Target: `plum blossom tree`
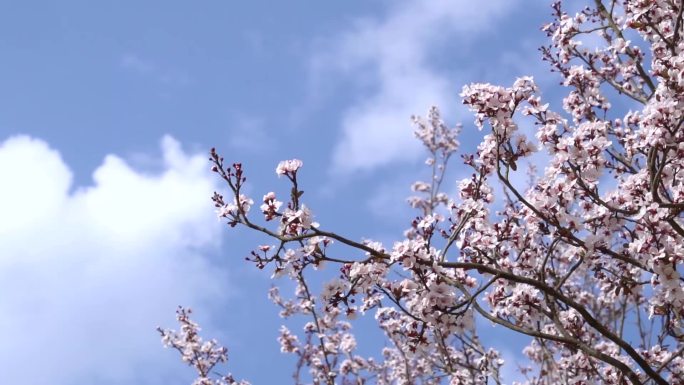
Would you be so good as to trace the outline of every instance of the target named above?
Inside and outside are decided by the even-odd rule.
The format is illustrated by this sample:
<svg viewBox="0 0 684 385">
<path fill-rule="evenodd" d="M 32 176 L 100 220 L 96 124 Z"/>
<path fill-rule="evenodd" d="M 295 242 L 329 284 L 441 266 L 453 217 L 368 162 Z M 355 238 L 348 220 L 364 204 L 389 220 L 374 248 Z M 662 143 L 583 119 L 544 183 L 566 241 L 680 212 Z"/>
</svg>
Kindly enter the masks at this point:
<svg viewBox="0 0 684 385">
<path fill-rule="evenodd" d="M 488 130 L 475 154 L 463 154 L 460 161 L 473 172 L 458 184 L 456 197 L 443 192 L 447 166 L 459 149 L 458 129 L 445 125 L 437 108 L 430 109 L 426 118 L 413 117 L 416 136 L 428 151 L 429 180 L 415 182 L 409 204 L 419 212 L 402 238 L 388 246 L 372 240 L 355 241 L 314 222 L 297 180 L 304 164 L 296 159 L 281 162 L 275 171 L 292 187 L 282 203 L 273 191 L 265 194 L 258 213 L 252 212 L 253 200 L 243 194 L 246 177 L 241 163 L 227 164 L 213 148 L 210 157 L 214 170 L 226 183 L 230 199 L 216 192 L 213 199 L 219 214 L 232 227 L 241 226 L 262 233 L 276 245 L 258 247 L 247 259 L 258 267 L 295 281 L 295 295 L 285 299 L 275 287 L 268 295 L 281 309 L 281 316 L 305 315 L 309 320 L 299 334 L 282 327 L 279 339 L 282 351 L 297 356 L 295 384 L 501 384 L 503 361 L 496 347 L 484 346 L 476 331 L 476 318 L 530 337 L 524 352 L 531 364 L 521 369 L 527 384 L 684 384 L 684 280 L 681 275 L 684 259 L 684 8 L 680 0 L 596 0 L 590 7 L 569 15 L 558 1 L 553 6 L 553 21 L 543 27 L 551 42 L 539 51 L 566 88 L 562 112 L 553 111 L 541 98 L 532 77 L 519 78 L 509 87 L 478 83 L 464 87 L 461 97 L 475 115 L 475 127 Z M 225 359 L 225 350 L 212 343 L 201 343 L 186 310 L 180 309 L 181 334 L 161 330 L 166 344 L 175 348 L 200 372 L 197 384 L 236 383 L 229 377 L 211 377 L 210 368 Z M 377 359 L 358 355 L 351 320 L 372 313 L 388 343 Z M 541 150 L 550 158 L 542 173 L 522 188 L 512 179 L 524 159 Z M 315 293 L 309 276 L 323 262 L 339 267 L 339 275 Z M 536 124 L 536 137 L 527 137 L 518 127 L 526 119 Z M 502 185 L 502 198 L 493 197 L 497 183 Z M 617 101 L 633 109 L 612 107 Z"/>
</svg>

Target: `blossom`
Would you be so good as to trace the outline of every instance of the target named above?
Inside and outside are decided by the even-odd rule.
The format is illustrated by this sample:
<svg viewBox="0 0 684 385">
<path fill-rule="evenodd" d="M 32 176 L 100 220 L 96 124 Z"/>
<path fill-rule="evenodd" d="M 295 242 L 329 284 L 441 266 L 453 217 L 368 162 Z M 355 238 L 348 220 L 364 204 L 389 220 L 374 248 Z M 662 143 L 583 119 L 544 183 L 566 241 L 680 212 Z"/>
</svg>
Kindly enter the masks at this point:
<svg viewBox="0 0 684 385">
<path fill-rule="evenodd" d="M 190 318 L 192 310 L 187 308 L 179 307 L 177 311 L 177 320 L 181 325 L 180 331 L 159 328 L 157 329 L 162 337 L 162 342 L 165 347 L 171 347 L 177 350 L 181 355 L 182 360 L 195 368 L 198 374 L 193 384 L 200 385 L 250 385 L 245 381 L 235 381 L 231 374 L 216 379 L 212 378 L 211 374 L 213 370 L 218 364 L 227 362 L 228 358 L 227 351 L 225 347 L 219 345 L 216 340 L 204 340 L 199 336 L 200 326 Z"/>
<path fill-rule="evenodd" d="M 280 162 L 276 168 L 276 173 L 278 176 L 283 175 L 292 174 L 297 173 L 298 169 L 302 167 L 303 163 L 301 160 L 295 159 L 285 160 Z"/>
<path fill-rule="evenodd" d="M 217 214 L 219 218 L 228 217 L 237 217 L 241 211 L 242 213 L 247 214 L 254 203 L 252 199 L 243 194 L 240 194 L 239 199 L 234 199 L 233 202 L 226 204 L 222 206 L 217 210 Z"/>
<path fill-rule="evenodd" d="M 529 383 L 684 384 L 684 359 L 680 358 L 684 321 L 684 102 L 684 31 L 681 2 L 658 0 L 629 0 L 607 4 L 599 1 L 570 15 L 560 1 L 553 3 L 553 20 L 542 28 L 550 40 L 541 50 L 543 58 L 561 78 L 560 89 L 563 109 L 555 110 L 531 77 L 521 77 L 504 86 L 480 82 L 463 87 L 461 99 L 474 115 L 474 127 L 484 132 L 475 152 L 453 156 L 459 149 L 459 125 L 447 125 L 437 107 L 431 107 L 425 117 L 413 116 L 414 133 L 427 152 L 426 175 L 410 187 L 414 194 L 407 201 L 418 212 L 406 220 L 406 230 L 388 250 L 380 244 L 320 228 L 304 201 L 296 174 L 303 163 L 295 159 L 279 163 L 276 173 L 287 177 L 291 193 L 287 202 L 278 201 L 274 192 L 264 195 L 261 211 L 267 220 L 280 219 L 264 228 L 247 220 L 252 201 L 241 194 L 242 166 L 237 162 L 224 177 L 237 198 L 227 205 L 219 192 L 212 197 L 220 216 L 275 239 L 278 247 L 255 250 L 248 259 L 260 268 L 273 264 L 274 276 L 292 279 L 295 293 L 287 300 L 274 288 L 268 293 L 283 317 L 302 316 L 308 319 L 299 333 L 284 329 L 280 333 L 281 350 L 297 356 L 297 374 L 306 366 L 312 384 L 361 383 L 391 384 L 442 383 L 477 385 L 499 383 L 503 362 L 499 352 L 479 342 L 477 317 L 532 338 L 523 352 L 531 362 L 523 371 Z M 350 321 L 372 311 L 386 342 L 377 360 L 358 355 Z M 546 157 L 542 167 L 520 170 L 535 152 Z M 333 266 L 334 277 L 311 278 L 323 263 Z M 445 171 L 456 158 L 461 181 L 453 181 Z M 191 346 L 189 352 L 215 352 L 211 342 Z M 211 152 L 217 170 L 224 170 L 220 156 Z M 199 383 L 213 380 L 200 372 Z M 192 363 L 193 354 L 184 354 L 183 359 Z M 357 224 L 366 219 L 351 215 Z"/>
<path fill-rule="evenodd" d="M 286 209 L 282 216 L 282 230 L 288 234 L 298 234 L 305 230 L 316 228 L 320 225 L 313 220 L 313 215 L 310 209 L 303 204 L 299 210 Z"/>
<path fill-rule="evenodd" d="M 282 202 L 278 201 L 274 192 L 270 192 L 263 196 L 263 203 L 260 207 L 261 212 L 264 214 L 266 220 L 269 221 L 276 217 L 278 215 L 278 211 L 282 205 Z"/>
</svg>

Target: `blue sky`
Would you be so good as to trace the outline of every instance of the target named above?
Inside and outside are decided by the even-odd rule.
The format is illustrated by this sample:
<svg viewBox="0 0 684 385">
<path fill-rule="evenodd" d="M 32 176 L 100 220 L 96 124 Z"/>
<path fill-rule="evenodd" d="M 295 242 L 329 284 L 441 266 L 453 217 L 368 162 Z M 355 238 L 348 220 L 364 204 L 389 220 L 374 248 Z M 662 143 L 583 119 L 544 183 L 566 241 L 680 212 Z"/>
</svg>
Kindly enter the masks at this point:
<svg viewBox="0 0 684 385">
<path fill-rule="evenodd" d="M 390 242 L 398 238 L 414 215 L 405 203 L 410 183 L 420 175 L 424 156 L 412 135 L 411 114 L 424 114 L 433 103 L 439 105 L 450 122 L 464 122 L 462 144 L 470 151 L 481 137 L 457 97 L 463 85 L 475 81 L 511 85 L 516 76 L 533 75 L 544 91 L 557 83 L 538 58 L 537 47 L 545 40 L 539 29 L 551 13 L 547 2 L 438 0 L 376 1 L 331 2 L 125 1 L 0 2 L 0 227 L 0 383 L 61 384 L 186 384 L 193 374 L 169 351 L 163 351 L 154 329 L 157 325 L 174 326 L 174 308 L 180 304 L 194 307 L 208 335 L 216 336 L 230 348 L 230 371 L 257 384 L 288 383 L 293 361 L 280 354 L 276 339 L 280 319 L 265 294 L 272 281 L 242 260 L 252 247 L 264 241 L 250 233 L 230 231 L 216 220 L 209 197 L 220 184 L 209 172 L 205 154 L 214 145 L 229 160 L 242 161 L 248 171 L 251 195 L 257 199 L 270 190 L 287 188 L 273 173 L 278 160 L 297 157 L 305 161 L 302 174 L 305 197 L 323 226 L 356 238 L 367 237 Z M 465 174 L 453 167 L 451 191 Z M 507 354 L 514 358 L 519 349 L 513 346 Z"/>
</svg>

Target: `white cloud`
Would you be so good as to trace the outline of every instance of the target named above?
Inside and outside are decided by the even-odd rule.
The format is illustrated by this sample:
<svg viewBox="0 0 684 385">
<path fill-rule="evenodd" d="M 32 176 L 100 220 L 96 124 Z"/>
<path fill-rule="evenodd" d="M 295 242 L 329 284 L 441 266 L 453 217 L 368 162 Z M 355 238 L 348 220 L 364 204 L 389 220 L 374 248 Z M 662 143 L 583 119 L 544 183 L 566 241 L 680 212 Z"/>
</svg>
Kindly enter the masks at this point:
<svg viewBox="0 0 684 385">
<path fill-rule="evenodd" d="M 375 86 L 369 96 L 357 101 L 345 114 L 342 123 L 342 137 L 333 154 L 333 167 L 335 171 L 344 173 L 375 168 L 399 160 L 413 160 L 420 152 L 420 146 L 413 138 L 409 119 L 412 114 L 422 114 L 432 105 L 437 104 L 445 109 L 456 104 L 460 85 L 434 69 L 429 63 L 432 49 L 438 44 L 450 41 L 450 47 L 473 40 L 475 34 L 492 28 L 497 18 L 507 13 L 516 1 L 504 0 L 475 2 L 462 0 L 415 0 L 394 4 L 383 19 L 375 20 L 366 19 L 357 21 L 351 30 L 328 43 L 322 53 L 314 59 L 314 77 L 322 78 L 326 71 L 335 70 L 349 73 L 356 77 L 363 77 Z"/>
<path fill-rule="evenodd" d="M 0 384 L 140 384 L 163 383 L 171 375 L 189 372 L 170 352 L 164 352 L 154 329 L 159 324 L 173 327 L 173 311 L 178 304 L 199 307 L 202 314 L 208 314 L 209 302 L 223 302 L 227 288 L 225 271 L 213 265 L 201 255 L 219 250 L 221 226 L 216 223 L 209 198 L 215 186 L 204 155 L 187 155 L 173 138 L 162 139 L 163 171 L 155 175 L 147 175 L 134 170 L 121 158 L 110 154 L 94 173 L 94 185 L 71 192 L 72 174 L 58 153 L 41 140 L 19 135 L 0 144 L 0 310 Z"/>
</svg>

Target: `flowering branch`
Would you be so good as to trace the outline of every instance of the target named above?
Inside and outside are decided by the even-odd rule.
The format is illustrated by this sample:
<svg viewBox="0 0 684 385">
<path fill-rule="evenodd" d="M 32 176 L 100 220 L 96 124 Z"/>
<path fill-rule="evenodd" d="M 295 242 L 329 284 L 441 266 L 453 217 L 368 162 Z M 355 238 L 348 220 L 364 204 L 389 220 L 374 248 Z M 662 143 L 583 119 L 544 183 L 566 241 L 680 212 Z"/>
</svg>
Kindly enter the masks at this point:
<svg viewBox="0 0 684 385">
<path fill-rule="evenodd" d="M 573 15 L 564 12 L 561 1 L 553 4 L 553 21 L 542 28 L 551 42 L 540 50 L 543 58 L 564 81 L 563 113 L 554 111 L 544 102 L 532 77 L 522 77 L 508 87 L 476 83 L 462 88 L 463 103 L 474 113 L 476 128 L 486 131 L 476 152 L 460 155 L 470 176 L 456 183 L 459 191 L 453 197 L 441 190 L 449 183 L 446 171 L 459 147 L 460 126 L 449 127 L 434 106 L 425 118 L 413 117 L 416 135 L 428 153 L 429 181 L 414 182 L 408 203 L 419 212 L 401 238 L 389 247 L 372 240 L 357 241 L 318 225 L 297 180 L 304 164 L 296 158 L 279 163 L 275 174 L 286 177 L 290 195 L 281 203 L 274 192 L 264 194 L 260 208 L 264 224 L 250 210 L 254 201 L 242 193 L 246 177 L 241 164 L 226 165 L 214 149 L 209 156 L 214 170 L 226 183 L 230 198 L 215 193 L 213 198 L 218 214 L 232 227 L 249 228 L 277 241 L 277 246 L 260 245 L 247 259 L 261 269 L 272 267 L 274 276 L 291 278 L 296 287 L 293 299 L 283 299 L 276 288 L 269 293 L 284 317 L 303 315 L 313 319 L 304 326 L 302 339 L 286 328 L 281 329 L 281 350 L 298 356 L 295 383 L 334 384 L 502 384 L 500 353 L 481 344 L 475 322 L 477 316 L 531 338 L 524 351 L 532 366 L 521 368 L 529 384 L 684 384 L 684 100 L 684 31 L 681 2 L 662 0 L 597 1 Z M 357 355 L 351 320 L 372 312 L 388 343 L 377 359 Z M 526 191 L 516 186 L 519 165 L 541 151 L 550 159 L 540 175 L 531 175 Z M 308 273 L 326 263 L 339 267 L 339 274 L 317 290 Z M 517 128 L 526 119 L 536 126 L 536 136 L 529 137 Z M 623 97 L 638 109 L 625 113 L 612 106 Z M 213 360 L 197 367 L 202 377 Z M 494 196 L 496 185 L 504 189 L 504 197 Z M 584 47 L 582 39 L 592 39 L 592 49 Z"/>
</svg>

